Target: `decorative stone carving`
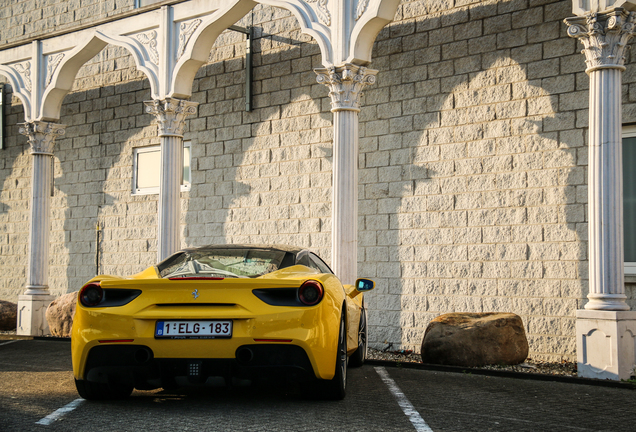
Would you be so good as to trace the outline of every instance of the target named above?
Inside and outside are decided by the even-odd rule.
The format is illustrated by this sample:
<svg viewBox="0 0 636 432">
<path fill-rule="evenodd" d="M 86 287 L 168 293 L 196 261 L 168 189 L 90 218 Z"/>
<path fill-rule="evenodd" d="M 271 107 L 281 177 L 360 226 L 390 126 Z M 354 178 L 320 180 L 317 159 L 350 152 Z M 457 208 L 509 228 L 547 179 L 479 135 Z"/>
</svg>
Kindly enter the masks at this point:
<svg viewBox="0 0 636 432">
<path fill-rule="evenodd" d="M 189 41 L 192 35 L 200 25 L 203 21 L 200 19 L 196 19 L 187 23 L 181 23 L 180 27 L 179 44 L 177 55 L 177 60 L 182 56 Z"/>
<path fill-rule="evenodd" d="M 24 62 L 26 63 L 16 64 L 14 67 L 17 72 L 22 76 L 24 83 L 25 88 L 29 91 L 32 91 L 31 72 L 30 67 L 31 69 L 31 62 Z"/>
<path fill-rule="evenodd" d="M 364 87 L 375 83 L 378 71 L 351 64 L 346 64 L 341 67 L 335 67 L 316 69 L 317 78 L 317 82 L 328 86 L 330 90 L 329 94 L 332 100 L 332 112 L 345 110 L 360 111 L 360 99 L 362 95 L 362 91 Z"/>
<path fill-rule="evenodd" d="M 621 8 L 617 8 L 606 13 L 590 13 L 582 17 L 569 18 L 564 21 L 568 26 L 568 36 L 580 39 L 585 48 L 581 52 L 586 56 L 587 72 L 603 68 L 617 68 L 624 70 L 625 59 L 624 54 L 628 40 L 633 36 L 636 30 L 636 13 L 627 11 Z"/>
<path fill-rule="evenodd" d="M 49 55 L 47 59 L 47 74 L 45 84 L 45 88 L 50 84 L 55 71 L 64 57 L 65 53 L 59 53 L 54 55 Z"/>
<path fill-rule="evenodd" d="M 143 45 L 147 46 L 148 54 L 151 60 L 155 65 L 159 65 L 159 54 L 157 48 L 157 33 L 155 30 L 145 33 L 141 33 L 136 35 L 137 40 Z"/>
<path fill-rule="evenodd" d="M 145 101 L 146 108 L 146 112 L 154 115 L 158 121 L 159 129 L 159 136 L 183 136 L 183 131 L 185 124 L 185 120 L 187 116 L 195 114 L 198 103 L 189 101 L 172 98 L 167 98 L 162 100 Z"/>
<path fill-rule="evenodd" d="M 356 10 L 356 14 L 355 21 L 359 20 L 362 15 L 363 15 L 367 8 L 369 3 L 369 0 L 358 0 L 358 2 Z"/>
<path fill-rule="evenodd" d="M 327 26 L 331 26 L 331 15 L 327 6 L 328 0 L 305 0 L 309 3 L 317 3 L 316 13 L 320 22 Z"/>
<path fill-rule="evenodd" d="M 19 133 L 27 136 L 28 138 L 31 149 L 31 154 L 53 155 L 53 151 L 55 140 L 56 138 L 65 134 L 66 125 L 37 121 L 20 124 Z"/>
</svg>

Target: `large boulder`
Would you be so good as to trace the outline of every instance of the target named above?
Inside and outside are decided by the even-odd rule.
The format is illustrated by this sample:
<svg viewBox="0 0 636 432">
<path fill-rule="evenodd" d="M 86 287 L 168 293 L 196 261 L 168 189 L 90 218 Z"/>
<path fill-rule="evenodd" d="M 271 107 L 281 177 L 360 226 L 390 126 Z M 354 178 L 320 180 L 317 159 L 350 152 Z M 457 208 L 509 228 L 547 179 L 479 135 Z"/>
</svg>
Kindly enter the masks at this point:
<svg viewBox="0 0 636 432">
<path fill-rule="evenodd" d="M 77 292 L 73 292 L 63 295 L 52 302 L 51 302 L 46 311 L 46 317 L 51 335 L 59 337 L 70 337 L 74 315 L 75 315 L 76 306 Z"/>
<path fill-rule="evenodd" d="M 522 320 L 519 316 L 511 313 L 449 313 L 435 318 L 428 326 L 422 343 L 421 354 L 423 363 L 473 367 L 477 367 L 490 364 L 501 365 L 512 365 L 522 363 L 527 357 L 529 348 Z"/>
<path fill-rule="evenodd" d="M 17 323 L 17 304 L 11 302 L 0 300 L 0 330 L 5 331 L 10 331 L 16 329 Z"/>
</svg>

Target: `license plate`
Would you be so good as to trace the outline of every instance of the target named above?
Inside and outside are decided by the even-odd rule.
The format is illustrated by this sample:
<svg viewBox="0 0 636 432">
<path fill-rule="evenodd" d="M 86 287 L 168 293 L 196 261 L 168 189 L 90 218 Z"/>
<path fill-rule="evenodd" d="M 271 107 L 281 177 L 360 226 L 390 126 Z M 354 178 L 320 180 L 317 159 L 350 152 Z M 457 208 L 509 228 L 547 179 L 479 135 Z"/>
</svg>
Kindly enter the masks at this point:
<svg viewBox="0 0 636 432">
<path fill-rule="evenodd" d="M 233 322 L 230 320 L 191 320 L 185 321 L 179 320 L 177 321 L 157 321 L 155 333 L 155 338 L 180 339 L 203 339 L 228 338 L 232 338 L 232 326 Z"/>
</svg>

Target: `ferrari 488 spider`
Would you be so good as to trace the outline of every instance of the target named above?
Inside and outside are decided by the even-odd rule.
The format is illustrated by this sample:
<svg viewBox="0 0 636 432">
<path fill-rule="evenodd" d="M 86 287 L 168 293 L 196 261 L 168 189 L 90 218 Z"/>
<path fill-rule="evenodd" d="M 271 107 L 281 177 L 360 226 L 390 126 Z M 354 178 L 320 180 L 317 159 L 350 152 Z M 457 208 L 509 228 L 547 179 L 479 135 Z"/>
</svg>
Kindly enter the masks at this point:
<svg viewBox="0 0 636 432">
<path fill-rule="evenodd" d="M 360 278 L 354 286 L 343 286 L 327 265 L 315 254 L 307 250 L 287 246 L 223 245 L 192 248 L 178 252 L 162 262 L 128 278 L 101 275 L 92 279 L 79 291 L 72 333 L 72 355 L 74 376 L 78 393 L 85 399 L 107 399 L 128 397 L 134 389 L 172 388 L 187 385 L 211 385 L 267 378 L 282 378 L 305 382 L 322 397 L 339 400 L 345 396 L 347 364 L 360 366 L 366 358 L 367 342 L 367 322 L 362 293 L 374 289 L 374 281 Z"/>
</svg>

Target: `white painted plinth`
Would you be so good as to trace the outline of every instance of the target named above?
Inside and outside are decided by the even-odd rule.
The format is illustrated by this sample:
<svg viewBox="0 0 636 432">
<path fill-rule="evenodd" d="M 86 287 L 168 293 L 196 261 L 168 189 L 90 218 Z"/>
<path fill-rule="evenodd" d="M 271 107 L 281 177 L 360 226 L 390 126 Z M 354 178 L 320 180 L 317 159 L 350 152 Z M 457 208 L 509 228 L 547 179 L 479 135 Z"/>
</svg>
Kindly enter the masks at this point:
<svg viewBox="0 0 636 432">
<path fill-rule="evenodd" d="M 634 369 L 636 365 L 636 311 L 612 311 L 590 310 L 577 310 L 577 319 L 576 323 L 578 376 L 588 378 L 619 380 L 629 379 L 635 375 Z"/>
<path fill-rule="evenodd" d="M 48 323 L 45 316 L 46 310 L 48 306 L 56 297 L 48 295 L 20 295 L 18 301 L 17 326 L 17 335 L 42 336 L 50 334 Z"/>
</svg>

